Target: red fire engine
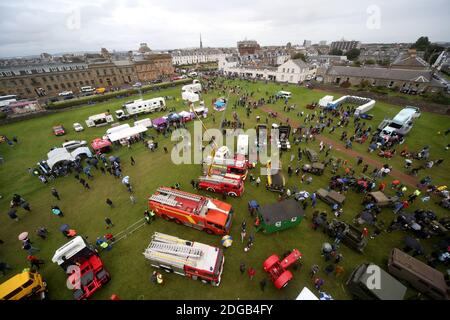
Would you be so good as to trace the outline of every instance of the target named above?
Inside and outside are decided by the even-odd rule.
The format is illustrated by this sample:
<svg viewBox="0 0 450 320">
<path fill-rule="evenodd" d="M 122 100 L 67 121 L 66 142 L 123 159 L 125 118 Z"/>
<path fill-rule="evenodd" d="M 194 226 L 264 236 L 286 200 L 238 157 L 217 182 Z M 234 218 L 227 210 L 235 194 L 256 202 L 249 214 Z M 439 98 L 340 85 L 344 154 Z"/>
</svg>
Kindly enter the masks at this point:
<svg viewBox="0 0 450 320">
<path fill-rule="evenodd" d="M 244 191 L 244 184 L 242 180 L 239 175 L 229 174 L 221 175 L 202 176 L 199 178 L 198 187 L 199 189 L 203 189 L 212 192 L 221 193 L 223 194 L 224 192 L 233 197 L 238 197 L 242 195 Z"/>
<path fill-rule="evenodd" d="M 152 237 L 152 240 L 144 253 L 145 258 L 149 260 L 152 266 L 162 269 L 169 273 L 176 273 L 194 280 L 200 280 L 204 283 L 208 283 L 214 286 L 218 286 L 221 280 L 221 276 L 225 259 L 223 253 L 222 249 L 200 243 L 185 240 L 172 236 L 156 232 Z"/>
<path fill-rule="evenodd" d="M 223 235 L 228 233 L 230 229 L 232 221 L 233 210 L 231 205 L 218 200 L 209 198 L 202 196 L 185 192 L 167 187 L 160 187 L 149 199 L 149 209 L 152 210 L 159 216 L 166 220 L 171 221 L 205 231 L 209 234 L 214 234 Z"/>
<path fill-rule="evenodd" d="M 277 289 L 280 289 L 288 285 L 289 282 L 293 277 L 292 273 L 288 270 L 286 270 L 287 268 L 298 261 L 302 256 L 300 252 L 295 248 L 288 256 L 281 261 L 277 255 L 273 255 L 266 259 L 263 265 L 264 270 L 268 273 L 272 281 Z"/>
<path fill-rule="evenodd" d="M 90 245 L 80 236 L 78 236 L 67 243 L 57 250 L 52 258 L 52 262 L 56 263 L 63 268 L 68 275 L 68 281 L 72 286 L 74 298 L 78 300 L 86 299 L 93 295 L 96 291 L 110 280 L 110 276 L 104 267 L 103 263 L 94 247 Z"/>
</svg>

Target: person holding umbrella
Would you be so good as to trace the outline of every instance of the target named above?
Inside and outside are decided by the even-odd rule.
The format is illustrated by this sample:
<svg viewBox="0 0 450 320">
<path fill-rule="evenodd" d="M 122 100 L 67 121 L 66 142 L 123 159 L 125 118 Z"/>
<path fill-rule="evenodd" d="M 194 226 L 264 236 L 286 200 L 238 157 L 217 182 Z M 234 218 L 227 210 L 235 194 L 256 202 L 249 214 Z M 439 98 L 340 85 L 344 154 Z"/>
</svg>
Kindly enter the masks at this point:
<svg viewBox="0 0 450 320">
<path fill-rule="evenodd" d="M 36 256 L 30 255 L 28 255 L 26 259 L 30 262 L 31 269 L 35 267 L 38 271 L 40 269 L 40 265 L 43 265 L 44 263 L 44 261 L 40 259 L 39 260 Z"/>
<path fill-rule="evenodd" d="M 51 194 L 58 200 L 60 200 L 60 197 L 58 191 L 57 192 L 56 188 L 52 187 L 51 190 Z"/>
<path fill-rule="evenodd" d="M 57 206 L 52 206 L 51 209 L 52 214 L 53 214 L 59 217 L 63 217 L 64 215 L 61 209 Z"/>
</svg>

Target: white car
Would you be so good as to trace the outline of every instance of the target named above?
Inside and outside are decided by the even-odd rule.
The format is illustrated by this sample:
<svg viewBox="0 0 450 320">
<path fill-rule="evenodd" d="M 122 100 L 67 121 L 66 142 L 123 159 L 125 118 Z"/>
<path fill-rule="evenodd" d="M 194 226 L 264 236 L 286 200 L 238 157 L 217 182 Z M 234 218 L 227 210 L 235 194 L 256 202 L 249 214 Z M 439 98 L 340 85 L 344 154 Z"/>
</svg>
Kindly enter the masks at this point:
<svg viewBox="0 0 450 320">
<path fill-rule="evenodd" d="M 80 132 L 84 130 L 83 126 L 79 123 L 75 123 L 74 122 L 73 127 L 76 132 Z"/>
<path fill-rule="evenodd" d="M 80 147 L 86 146 L 87 142 L 86 141 L 72 140 L 73 141 L 69 141 L 62 144 L 62 147 L 69 151 L 74 150 Z"/>
<path fill-rule="evenodd" d="M 133 87 L 138 88 L 142 87 L 142 83 L 138 82 L 134 84 Z"/>
</svg>

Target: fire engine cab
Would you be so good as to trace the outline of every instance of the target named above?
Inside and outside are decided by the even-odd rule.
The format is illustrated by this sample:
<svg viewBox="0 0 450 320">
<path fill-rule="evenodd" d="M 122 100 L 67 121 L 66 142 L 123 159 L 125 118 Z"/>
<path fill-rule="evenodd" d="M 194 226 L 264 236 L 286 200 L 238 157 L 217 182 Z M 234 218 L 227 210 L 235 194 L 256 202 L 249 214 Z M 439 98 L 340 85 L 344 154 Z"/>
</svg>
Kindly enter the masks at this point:
<svg viewBox="0 0 450 320">
<path fill-rule="evenodd" d="M 196 280 L 200 280 L 204 283 L 215 286 L 219 286 L 225 260 L 222 249 L 196 242 L 184 240 L 179 238 L 161 233 L 155 232 L 149 245 L 143 254 L 150 262 L 152 266 L 159 268 L 169 273 L 175 273 Z"/>
<path fill-rule="evenodd" d="M 52 262 L 57 263 L 68 275 L 68 281 L 72 286 L 74 298 L 78 300 L 86 299 L 93 295 L 95 292 L 110 280 L 110 276 L 104 267 L 103 263 L 94 247 L 88 244 L 81 236 L 77 236 L 57 250 L 52 258 Z"/>
<path fill-rule="evenodd" d="M 149 199 L 149 209 L 155 212 L 155 214 L 168 221 L 173 221 L 179 224 L 183 224 L 199 230 L 203 230 L 209 234 L 223 235 L 228 233 L 230 229 L 232 221 L 233 210 L 231 205 L 221 201 L 198 195 L 193 194 L 167 187 L 160 187 Z"/>
<path fill-rule="evenodd" d="M 223 175 L 209 175 L 199 177 L 198 188 L 203 189 L 212 192 L 221 193 L 223 194 L 224 192 L 230 196 L 235 197 L 239 197 L 243 194 L 244 190 L 244 184 L 242 180 L 239 175 L 227 174 Z"/>
</svg>

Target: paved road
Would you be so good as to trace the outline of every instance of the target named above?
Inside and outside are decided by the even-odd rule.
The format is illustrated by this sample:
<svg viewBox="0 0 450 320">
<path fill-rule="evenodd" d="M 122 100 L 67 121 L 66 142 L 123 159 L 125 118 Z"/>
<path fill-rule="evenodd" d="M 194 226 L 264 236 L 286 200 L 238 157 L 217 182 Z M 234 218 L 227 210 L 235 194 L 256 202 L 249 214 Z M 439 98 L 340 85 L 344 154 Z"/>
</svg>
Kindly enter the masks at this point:
<svg viewBox="0 0 450 320">
<path fill-rule="evenodd" d="M 329 138 L 322 135 L 316 135 L 317 139 L 322 140 L 324 143 L 333 145 L 333 149 L 346 154 L 354 158 L 361 157 L 364 162 L 374 167 L 380 168 L 385 164 L 372 158 L 365 154 L 362 154 L 352 149 L 346 149 L 344 144 Z M 403 183 L 413 187 L 417 186 L 418 182 L 416 178 L 396 169 L 392 169 L 390 176 L 394 177 L 398 179 Z M 287 122 L 287 119 L 289 119 L 289 125 L 298 127 L 301 124 L 289 118 L 279 114 L 279 111 L 277 118 L 283 122 Z M 276 112 L 267 106 L 264 106 L 259 109 L 267 113 Z"/>
</svg>

